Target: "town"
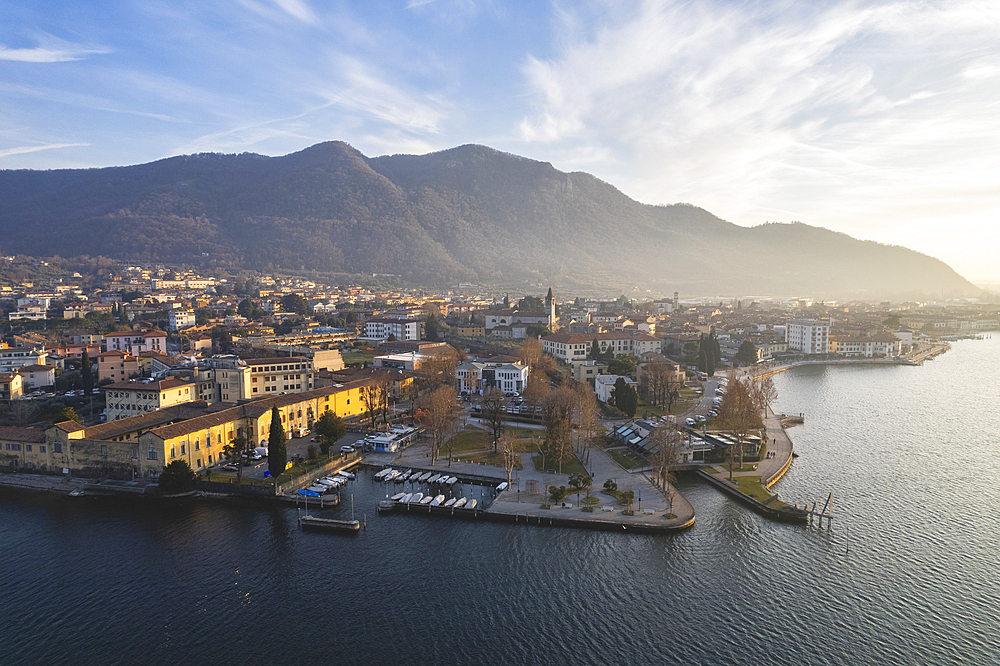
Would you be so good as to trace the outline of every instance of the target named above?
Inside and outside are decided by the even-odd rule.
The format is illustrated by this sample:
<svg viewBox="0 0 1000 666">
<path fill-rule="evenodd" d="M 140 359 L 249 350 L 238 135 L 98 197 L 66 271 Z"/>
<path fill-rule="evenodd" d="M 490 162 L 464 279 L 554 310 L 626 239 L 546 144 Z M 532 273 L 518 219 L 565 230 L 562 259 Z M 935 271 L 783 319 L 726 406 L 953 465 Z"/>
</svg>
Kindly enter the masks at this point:
<svg viewBox="0 0 1000 666">
<path fill-rule="evenodd" d="M 395 455 L 422 441 L 431 466 L 440 458 L 503 468 L 509 483 L 523 453 L 539 469 L 586 477 L 592 472 L 591 451 L 595 446 L 624 470 L 645 471 L 663 489 L 671 468 L 728 460 L 731 479 L 735 450 L 750 460 L 768 459 L 759 429 L 736 436 L 720 417 L 727 382 L 718 378 L 737 367 L 750 379 L 799 362 L 917 363 L 947 349 L 947 341 L 997 329 L 999 307 L 982 302 L 822 302 L 804 298 L 682 298 L 680 294 L 610 299 L 558 294 L 539 285 L 513 293 L 466 284 L 443 290 L 318 282 L 316 278 L 219 271 L 207 275 L 182 267 L 122 265 L 102 258 L 85 267 L 21 256 L 2 258 L 0 293 L 4 338 L 0 351 L 0 470 L 72 478 L 152 483 L 176 460 L 202 481 L 273 494 L 309 486 L 328 461 L 366 453 Z M 567 491 L 542 480 L 542 501 L 560 501 Z M 276 427 L 291 439 L 280 461 L 273 442 Z"/>
</svg>

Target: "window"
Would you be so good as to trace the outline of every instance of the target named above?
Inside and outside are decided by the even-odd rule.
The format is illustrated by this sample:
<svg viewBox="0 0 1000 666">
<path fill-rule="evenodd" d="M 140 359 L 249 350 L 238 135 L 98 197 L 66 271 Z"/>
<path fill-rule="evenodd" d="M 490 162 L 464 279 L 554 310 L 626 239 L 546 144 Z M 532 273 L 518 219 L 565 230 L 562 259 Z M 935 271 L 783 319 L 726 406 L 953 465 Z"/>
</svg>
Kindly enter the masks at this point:
<svg viewBox="0 0 1000 666">
<path fill-rule="evenodd" d="M 147 453 L 149 461 L 150 460 L 157 460 L 157 452 L 155 448 L 151 447 L 149 447 Z"/>
<path fill-rule="evenodd" d="M 40 445 L 39 448 L 39 452 L 44 453 L 46 453 L 46 446 L 44 445 Z"/>
<path fill-rule="evenodd" d="M 54 452 L 57 453 L 62 453 L 62 447 L 60 442 L 55 442 L 53 446 L 54 446 Z"/>
<path fill-rule="evenodd" d="M 32 452 L 32 445 L 28 444 L 26 445 L 25 446 L 25 451 L 28 452 Z"/>
<path fill-rule="evenodd" d="M 170 457 L 172 458 L 176 457 L 176 449 L 172 446 L 170 450 Z"/>
<path fill-rule="evenodd" d="M 101 455 L 103 456 L 107 456 L 108 454 L 108 446 L 106 445 L 102 445 L 101 448 Z"/>
</svg>

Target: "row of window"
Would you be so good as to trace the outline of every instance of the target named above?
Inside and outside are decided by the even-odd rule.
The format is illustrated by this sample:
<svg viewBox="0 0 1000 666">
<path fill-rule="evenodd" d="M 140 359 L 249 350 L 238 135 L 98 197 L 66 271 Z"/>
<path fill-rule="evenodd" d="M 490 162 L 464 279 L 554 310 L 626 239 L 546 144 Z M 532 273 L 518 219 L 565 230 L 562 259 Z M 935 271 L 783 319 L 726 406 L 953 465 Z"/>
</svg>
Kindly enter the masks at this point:
<svg viewBox="0 0 1000 666">
<path fill-rule="evenodd" d="M 5 449 L 9 451 L 22 451 L 22 445 L 18 443 L 5 443 Z M 33 445 L 29 444 L 24 444 L 24 451 L 28 453 L 33 452 Z M 46 445 L 39 445 L 39 453 L 46 453 Z M 61 446 L 57 443 L 55 447 L 56 452 L 61 452 Z"/>
</svg>

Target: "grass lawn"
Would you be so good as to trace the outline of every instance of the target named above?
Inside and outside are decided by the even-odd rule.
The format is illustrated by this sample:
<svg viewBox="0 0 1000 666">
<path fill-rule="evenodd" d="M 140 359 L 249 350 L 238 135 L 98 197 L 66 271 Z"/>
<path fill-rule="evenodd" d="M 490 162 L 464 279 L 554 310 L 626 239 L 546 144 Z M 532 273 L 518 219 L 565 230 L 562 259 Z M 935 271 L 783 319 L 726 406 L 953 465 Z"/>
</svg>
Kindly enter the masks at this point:
<svg viewBox="0 0 1000 666">
<path fill-rule="evenodd" d="M 375 354 L 366 354 L 358 352 L 342 352 L 342 358 L 346 366 L 359 363 L 372 362 L 375 357 Z"/>
<path fill-rule="evenodd" d="M 442 447 L 444 452 L 451 450 L 453 454 L 456 454 L 473 451 L 481 451 L 490 448 L 491 444 L 488 440 L 488 435 L 483 431 L 472 426 L 467 426 L 467 428 L 475 428 L 461 431 L 456 434 L 446 443 Z"/>
<path fill-rule="evenodd" d="M 569 475 L 577 473 L 587 474 L 588 472 L 579 461 L 577 457 L 574 455 L 568 459 L 563 461 L 561 467 L 561 473 Z M 536 470 L 541 471 L 547 471 L 552 470 L 558 473 L 560 470 L 560 465 L 549 458 L 545 459 L 543 468 L 543 460 L 541 455 L 537 454 L 532 457 Z"/>
<path fill-rule="evenodd" d="M 607 451 L 615 461 L 617 463 L 625 469 L 631 469 L 641 464 L 633 458 L 624 454 L 621 451 L 612 449 Z"/>
<path fill-rule="evenodd" d="M 672 405 L 669 411 L 662 406 L 649 403 L 644 400 L 640 400 L 637 407 L 637 416 L 641 416 L 644 412 L 654 416 L 665 416 L 670 414 L 677 415 L 681 414 L 688 410 L 693 401 L 681 399 L 675 401 Z"/>
<path fill-rule="evenodd" d="M 758 477 L 742 476 L 744 477 L 734 477 L 734 481 L 742 492 L 747 495 L 760 502 L 764 503 L 772 499 L 772 495 L 762 486 Z"/>
<path fill-rule="evenodd" d="M 500 452 L 488 452 L 486 453 L 480 453 L 469 456 L 465 456 L 461 458 L 462 463 L 468 461 L 477 463 L 481 462 L 488 465 L 493 465 L 502 468 L 504 463 L 503 456 Z M 515 469 L 522 470 L 522 465 L 519 457 L 515 463 Z"/>
</svg>

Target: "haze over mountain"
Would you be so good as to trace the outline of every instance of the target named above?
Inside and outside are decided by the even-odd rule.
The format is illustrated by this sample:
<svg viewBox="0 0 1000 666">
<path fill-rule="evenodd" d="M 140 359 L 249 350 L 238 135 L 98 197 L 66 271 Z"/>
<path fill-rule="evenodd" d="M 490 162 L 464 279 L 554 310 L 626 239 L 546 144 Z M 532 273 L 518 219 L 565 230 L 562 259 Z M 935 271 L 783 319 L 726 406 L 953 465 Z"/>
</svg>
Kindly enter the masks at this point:
<svg viewBox="0 0 1000 666">
<path fill-rule="evenodd" d="M 0 171 L 0 251 L 39 255 L 101 255 L 127 260 L 226 265 L 272 270 L 394 274 L 423 283 L 525 281 L 618 289 L 631 285 L 685 293 L 803 295 L 822 297 L 872 297 L 975 294 L 979 290 L 937 259 L 900 247 L 856 240 L 846 235 L 798 223 L 740 227 L 693 205 L 650 206 L 634 201 L 610 185 L 584 173 L 564 173 L 547 164 L 472 144 L 422 156 L 398 155 L 368 158 L 343 142 L 325 142 L 286 156 L 199 154 L 128 167 L 47 171 Z"/>
</svg>

